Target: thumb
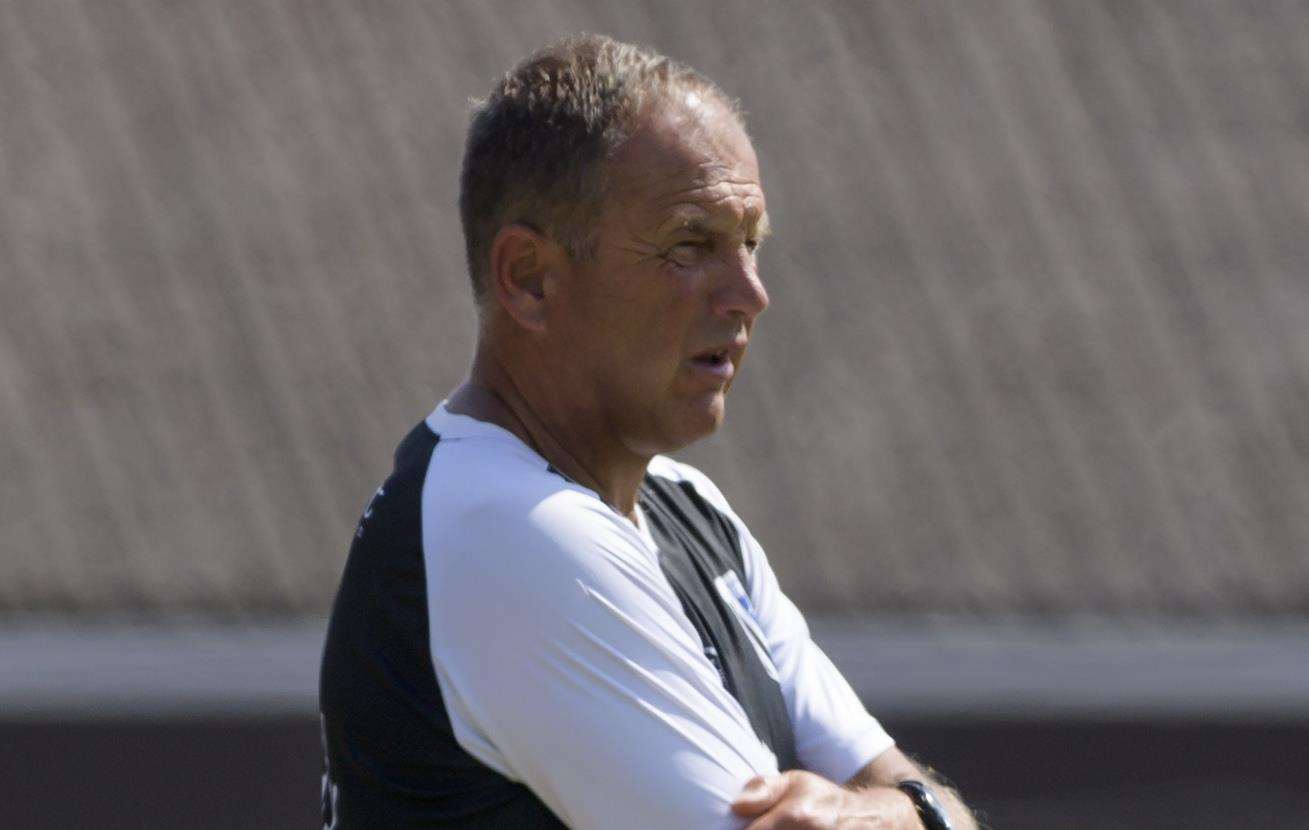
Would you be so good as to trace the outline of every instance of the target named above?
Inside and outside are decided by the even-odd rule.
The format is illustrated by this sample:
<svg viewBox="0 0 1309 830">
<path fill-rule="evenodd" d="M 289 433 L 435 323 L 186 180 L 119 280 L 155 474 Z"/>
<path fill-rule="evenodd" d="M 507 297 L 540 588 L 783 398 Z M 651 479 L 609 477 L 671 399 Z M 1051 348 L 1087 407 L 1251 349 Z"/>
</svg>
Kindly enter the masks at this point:
<svg viewBox="0 0 1309 830">
<path fill-rule="evenodd" d="M 747 783 L 732 805 L 732 810 L 740 816 L 755 816 L 761 814 L 774 804 L 784 790 L 782 776 L 778 775 L 756 776 Z"/>
</svg>

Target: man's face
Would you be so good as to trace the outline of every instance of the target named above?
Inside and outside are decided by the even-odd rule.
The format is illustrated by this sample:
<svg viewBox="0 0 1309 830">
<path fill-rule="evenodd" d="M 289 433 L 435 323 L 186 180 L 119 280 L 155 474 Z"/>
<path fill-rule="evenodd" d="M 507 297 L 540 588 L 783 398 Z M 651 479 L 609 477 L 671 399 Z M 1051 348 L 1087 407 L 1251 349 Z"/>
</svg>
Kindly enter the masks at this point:
<svg viewBox="0 0 1309 830">
<path fill-rule="evenodd" d="M 755 318 L 769 303 L 756 269 L 756 249 L 768 227 L 755 152 L 736 119 L 719 103 L 690 94 L 657 109 L 609 163 L 609 194 L 598 222 L 596 256 L 574 265 L 560 284 L 565 301 L 553 306 L 551 330 L 562 335 L 567 392 L 600 427 L 634 453 L 645 455 L 677 449 L 713 432 L 723 421 L 725 395 L 739 369 Z"/>
</svg>

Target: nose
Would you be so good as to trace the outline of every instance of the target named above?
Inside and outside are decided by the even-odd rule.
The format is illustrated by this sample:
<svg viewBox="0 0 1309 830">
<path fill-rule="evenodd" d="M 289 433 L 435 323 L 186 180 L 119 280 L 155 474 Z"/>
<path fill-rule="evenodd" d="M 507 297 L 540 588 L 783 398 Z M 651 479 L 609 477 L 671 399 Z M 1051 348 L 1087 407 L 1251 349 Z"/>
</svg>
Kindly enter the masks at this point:
<svg viewBox="0 0 1309 830">
<path fill-rule="evenodd" d="M 751 320 L 766 309 L 769 303 L 769 296 L 758 274 L 756 258 L 752 252 L 742 249 L 723 265 L 712 298 L 713 313 L 719 316 L 729 317 L 738 316 Z"/>
</svg>

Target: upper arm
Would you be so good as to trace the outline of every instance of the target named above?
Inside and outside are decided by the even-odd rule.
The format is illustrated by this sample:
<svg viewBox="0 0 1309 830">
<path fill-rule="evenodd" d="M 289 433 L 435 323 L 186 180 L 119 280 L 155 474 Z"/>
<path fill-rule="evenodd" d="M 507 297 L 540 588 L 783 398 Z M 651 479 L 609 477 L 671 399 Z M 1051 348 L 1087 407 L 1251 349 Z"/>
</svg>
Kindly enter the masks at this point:
<svg viewBox="0 0 1309 830">
<path fill-rule="evenodd" d="M 836 782 L 843 782 L 871 760 L 879 757 L 894 746 L 894 741 L 868 712 L 845 678 L 811 637 L 803 615 L 782 591 L 760 547 L 748 534 L 743 541 L 746 552 L 748 588 L 755 606 L 755 614 L 777 669 L 792 721 L 798 757 L 805 768 Z"/>
<path fill-rule="evenodd" d="M 442 552 L 427 563 L 433 660 L 458 741 L 475 757 L 529 787 L 571 827 L 736 827 L 727 807 L 750 777 L 776 772 L 776 763 L 704 655 L 659 567 L 608 516 L 579 513 L 574 509 L 538 513 L 530 521 L 479 522 L 482 532 L 476 540 L 445 539 Z"/>
<path fill-rule="evenodd" d="M 752 615 L 758 624 L 775 667 L 792 724 L 798 758 L 804 768 L 838 783 L 848 779 L 864 766 L 894 746 L 894 741 L 868 712 L 846 680 L 812 638 L 803 615 L 781 589 L 762 547 L 727 503 L 721 492 L 702 474 L 687 466 L 678 464 L 678 471 L 692 480 L 698 491 L 731 519 L 739 537 Z"/>
</svg>

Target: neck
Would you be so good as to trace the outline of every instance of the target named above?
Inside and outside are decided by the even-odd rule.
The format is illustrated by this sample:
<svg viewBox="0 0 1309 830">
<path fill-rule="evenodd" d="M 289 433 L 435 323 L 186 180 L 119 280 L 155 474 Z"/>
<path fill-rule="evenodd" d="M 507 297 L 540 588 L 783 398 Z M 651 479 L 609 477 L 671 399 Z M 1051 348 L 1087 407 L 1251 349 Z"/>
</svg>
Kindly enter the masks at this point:
<svg viewBox="0 0 1309 830">
<path fill-rule="evenodd" d="M 566 476 L 593 491 L 605 502 L 632 521 L 636 520 L 635 508 L 638 491 L 650 458 L 631 453 L 615 436 L 607 434 L 599 420 L 590 414 L 569 413 L 565 405 L 556 405 L 549 394 L 517 382 L 514 373 L 494 355 L 479 350 L 468 378 L 448 398 L 447 407 L 450 411 L 495 424 L 509 430 Z"/>
</svg>

